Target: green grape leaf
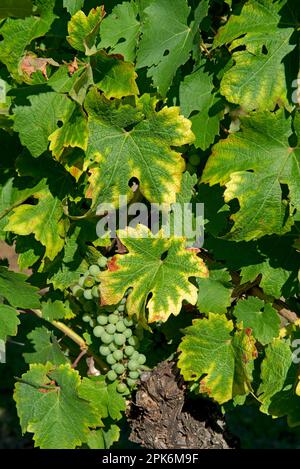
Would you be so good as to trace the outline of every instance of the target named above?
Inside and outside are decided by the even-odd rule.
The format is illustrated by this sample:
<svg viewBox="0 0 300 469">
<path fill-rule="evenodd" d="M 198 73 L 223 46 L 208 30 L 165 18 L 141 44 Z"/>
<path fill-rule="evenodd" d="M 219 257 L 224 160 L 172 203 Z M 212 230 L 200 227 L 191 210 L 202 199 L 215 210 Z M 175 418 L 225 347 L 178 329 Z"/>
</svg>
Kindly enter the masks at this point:
<svg viewBox="0 0 300 469">
<path fill-rule="evenodd" d="M 112 424 L 106 432 L 104 429 L 93 430 L 88 433 L 87 439 L 87 443 L 90 449 L 109 449 L 112 445 L 114 443 L 118 441 L 120 436 L 120 428 L 116 425 Z"/>
<path fill-rule="evenodd" d="M 47 302 L 42 302 L 41 305 L 43 317 L 44 318 L 48 321 L 50 321 L 62 319 L 70 319 L 74 317 L 74 314 L 70 308 L 69 302 L 66 300 L 62 301 L 58 300 L 51 301 L 53 300 L 49 299 L 48 298 Z"/>
<path fill-rule="evenodd" d="M 8 18 L 5 23 L 1 27 L 1 35 L 3 39 L 0 43 L 0 61 L 5 64 L 14 79 L 21 81 L 19 65 L 26 49 L 34 39 L 46 34 L 55 18 L 53 11 L 55 0 L 38 0 L 40 16 L 31 16 L 24 19 L 16 19 Z"/>
<path fill-rule="evenodd" d="M 52 261 L 56 256 L 64 247 L 64 240 L 68 227 L 69 222 L 63 218 L 64 213 L 62 203 L 56 196 L 55 198 L 47 188 L 35 193 L 34 197 L 38 202 L 36 205 L 24 204 L 14 209 L 5 228 L 5 231 L 12 231 L 17 234 L 22 235 L 28 235 L 33 233 L 36 239 L 46 248 L 45 255 Z"/>
<path fill-rule="evenodd" d="M 244 327 L 251 329 L 255 338 L 263 345 L 270 343 L 273 339 L 279 335 L 280 321 L 278 314 L 274 308 L 272 308 L 271 304 L 265 303 L 261 300 L 253 297 L 250 297 L 244 300 L 240 300 L 234 310 L 234 314 L 238 321 L 242 321 Z"/>
<path fill-rule="evenodd" d="M 0 304 L 0 340 L 6 341 L 7 336 L 15 336 L 17 333 L 17 329 L 20 322 L 18 318 L 18 311 L 14 308 L 10 306 L 4 304 Z M 2 290 L 1 293 L 2 295 Z"/>
<path fill-rule="evenodd" d="M 262 381 L 257 392 L 260 402 L 262 403 L 260 409 L 262 412 L 269 413 L 269 407 L 271 404 L 273 397 L 283 389 L 288 373 L 290 367 L 292 363 L 292 352 L 289 343 L 284 339 L 276 338 L 267 346 L 265 353 L 265 357 L 261 365 L 261 379 Z"/>
<path fill-rule="evenodd" d="M 86 195 L 93 199 L 94 207 L 98 202 L 119 204 L 119 194 L 132 198 L 133 193 L 128 184 L 132 177 L 136 177 L 139 181 L 141 193 L 150 201 L 158 203 L 170 203 L 175 202 L 176 194 L 180 189 L 181 180 L 185 165 L 180 153 L 170 148 L 183 145 L 193 141 L 193 135 L 190 129 L 190 122 L 179 114 L 179 107 L 163 107 L 158 113 L 155 109 L 157 101 L 146 95 L 139 99 L 136 106 L 126 105 L 117 100 L 109 101 L 99 94 L 95 88 L 87 96 L 85 107 L 89 117 L 89 142 L 87 152 L 89 158 L 96 161 L 90 169 L 90 187 Z M 125 130 L 130 125 L 133 130 Z"/>
<path fill-rule="evenodd" d="M 80 397 L 91 402 L 95 408 L 96 412 L 101 418 L 101 419 L 109 417 L 114 420 L 118 420 L 122 418 L 122 412 L 124 412 L 126 408 L 126 404 L 125 400 L 116 389 L 117 385 L 117 381 L 111 384 L 106 384 L 104 376 L 97 376 L 99 377 L 83 378 L 79 393 Z"/>
<path fill-rule="evenodd" d="M 296 47 L 289 43 L 294 29 L 285 27 L 290 21 L 281 18 L 280 11 L 283 7 L 284 1 L 272 2 L 265 0 L 249 0 L 237 14 L 231 16 L 225 26 L 220 28 L 214 42 L 215 47 L 230 42 L 235 39 L 229 49 L 233 50 L 232 58 L 235 64 L 224 74 L 221 84 L 220 90 L 227 100 L 236 104 L 240 104 L 245 110 L 273 110 L 276 104 L 288 105 L 286 80 L 283 59 Z M 233 51 L 243 46 L 244 50 Z M 266 27 L 268 32 L 266 35 Z"/>
<path fill-rule="evenodd" d="M 266 294 L 272 296 L 276 298 L 280 298 L 282 291 L 283 286 L 288 280 L 290 276 L 290 272 L 278 266 L 272 267 L 269 260 L 264 261 L 264 262 L 243 267 L 241 270 L 241 282 L 245 283 L 254 281 L 261 274 L 261 280 L 259 284 Z"/>
<path fill-rule="evenodd" d="M 19 133 L 21 143 L 28 148 L 33 157 L 37 157 L 47 150 L 49 142 L 48 138 L 58 127 L 58 122 L 66 119 L 70 112 L 70 109 L 76 106 L 64 95 L 53 92 L 49 92 L 31 96 L 28 99 L 30 106 L 18 106 L 14 108 L 14 114 L 15 118 L 14 125 L 14 130 Z"/>
<path fill-rule="evenodd" d="M 251 385 L 253 368 L 253 360 L 257 355 L 254 343 L 254 339 L 250 334 L 243 331 L 238 331 L 232 337 L 233 325 L 232 321 L 228 321 L 224 315 L 210 313 L 208 318 L 194 320 L 193 325 L 185 329 L 185 334 L 179 347 L 180 354 L 178 364 L 181 373 L 186 381 L 200 381 L 199 392 L 207 394 L 221 404 L 225 403 L 237 395 L 241 395 L 248 394 L 251 389 Z"/>
<path fill-rule="evenodd" d="M 111 14 L 104 18 L 100 26 L 100 41 L 99 48 L 109 49 L 109 53 L 119 54 L 123 56 L 126 61 L 132 62 L 135 60 L 136 52 L 140 30 L 140 23 L 137 18 L 139 11 L 138 7 L 135 1 L 124 2 L 114 7 Z"/>
<path fill-rule="evenodd" d="M 189 281 L 189 277 L 202 277 L 208 275 L 205 264 L 196 254 L 197 249 L 185 249 L 184 238 L 172 238 L 154 237 L 150 231 L 141 224 L 135 229 L 131 228 L 119 233 L 120 240 L 129 251 L 128 255 L 115 255 L 108 265 L 108 270 L 100 274 L 101 281 L 100 290 L 102 304 L 116 304 L 121 300 L 128 288 L 132 287 L 133 291 L 129 294 L 126 305 L 127 311 L 130 316 L 134 314 L 143 321 L 146 307 L 148 310 L 148 322 L 166 321 L 172 313 L 177 316 L 180 312 L 182 301 L 185 300 L 192 304 L 197 302 L 197 288 Z"/>
<path fill-rule="evenodd" d="M 10 271 L 5 267 L 0 266 L 0 293 L 12 306 L 22 308 L 39 308 L 40 305 L 38 292 L 38 288 L 32 286 L 26 282 L 27 278 L 26 275 Z"/>
<path fill-rule="evenodd" d="M 93 70 L 95 85 L 104 92 L 104 94 L 107 99 L 116 98 L 121 98 L 125 96 L 138 95 L 139 91 L 135 80 L 137 76 L 133 64 L 121 60 L 119 56 L 112 55 L 108 55 L 103 52 L 99 52 L 92 57 L 91 63 Z"/>
<path fill-rule="evenodd" d="M 227 312 L 227 308 L 231 305 L 231 294 L 233 289 L 231 283 L 231 277 L 229 273 L 226 269 L 215 268 L 209 270 L 209 278 L 198 278 L 197 281 L 199 288 L 197 306 L 202 313 L 207 313 L 212 312 L 220 314 L 224 314 Z"/>
<path fill-rule="evenodd" d="M 186 0 L 173 0 L 171 5 L 170 0 L 152 0 L 143 12 L 142 33 L 142 37 L 139 43 L 137 58 L 137 68 L 148 67 L 147 75 L 153 79 L 154 87 L 155 85 L 161 95 L 165 96 L 178 67 L 184 64 L 189 58 L 191 49 L 193 48 L 193 41 L 195 33 L 194 24 L 187 24 L 190 13 L 190 8 L 187 4 Z"/>
<path fill-rule="evenodd" d="M 32 12 L 32 1 L 30 0 L 18 0 L 17 2 L 14 0 L 2 0 L 0 7 L 0 18 L 12 17 L 19 18 L 23 18 L 30 15 Z"/>
<path fill-rule="evenodd" d="M 89 427 L 93 428 L 101 424 L 101 420 L 90 403 L 79 397 L 79 391 L 81 384 L 79 373 L 68 365 L 61 365 L 55 369 L 53 364 L 47 363 L 46 365 L 32 364 L 28 372 L 22 375 L 21 382 L 16 384 L 14 396 L 23 432 L 27 431 L 33 434 L 35 445 L 43 449 L 73 449 L 86 441 Z"/>
<path fill-rule="evenodd" d="M 187 117 L 191 115 L 190 119 L 192 123 L 192 130 L 196 138 L 194 143 L 195 147 L 205 150 L 214 142 L 215 137 L 219 132 L 219 127 L 222 116 L 222 104 L 214 91 L 213 77 L 203 70 L 202 66 L 191 74 L 186 76 L 180 86 L 180 105 L 182 113 Z"/>
<path fill-rule="evenodd" d="M 286 119 L 283 112 L 279 110 L 275 113 L 254 113 L 250 116 L 243 118 L 241 131 L 230 135 L 226 140 L 222 140 L 213 147 L 213 151 L 204 170 L 202 180 L 212 185 L 218 183 L 227 187 L 224 195 L 225 203 L 237 198 L 239 202 L 240 208 L 232 217 L 234 225 L 228 236 L 236 241 L 249 240 L 269 234 L 282 234 L 290 229 L 292 222 L 291 214 L 294 207 L 300 208 L 300 195 L 299 188 L 300 178 L 298 150 L 290 147 L 288 140 L 291 134 L 290 119 Z M 289 189 L 289 200 L 283 200 L 283 194 L 281 184 L 287 184 Z"/>
<path fill-rule="evenodd" d="M 66 8 L 68 12 L 72 16 L 80 10 L 81 10 L 84 5 L 84 0 L 63 0 L 63 4 L 64 8 Z"/>
<path fill-rule="evenodd" d="M 100 24 L 102 20 L 104 14 L 104 10 L 103 6 L 92 9 L 89 13 L 87 17 L 83 11 L 79 11 L 73 15 L 71 19 L 68 24 L 68 31 L 69 35 L 67 38 L 67 40 L 72 47 L 77 50 L 83 52 L 88 56 L 93 54 L 97 51 L 96 42 L 99 31 Z"/>
<path fill-rule="evenodd" d="M 31 353 L 24 353 L 23 356 L 27 364 L 38 363 L 45 364 L 49 361 L 55 365 L 65 364 L 68 360 L 63 353 L 56 338 L 53 333 L 44 327 L 37 327 L 27 335 L 28 339 L 33 342 L 35 351 Z"/>
</svg>

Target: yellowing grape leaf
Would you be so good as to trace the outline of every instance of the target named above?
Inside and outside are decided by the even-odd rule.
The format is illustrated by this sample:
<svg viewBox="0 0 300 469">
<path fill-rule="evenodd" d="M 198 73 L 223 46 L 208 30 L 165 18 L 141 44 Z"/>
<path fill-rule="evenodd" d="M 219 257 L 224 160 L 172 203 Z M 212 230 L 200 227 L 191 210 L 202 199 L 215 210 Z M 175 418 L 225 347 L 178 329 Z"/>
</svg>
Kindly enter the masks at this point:
<svg viewBox="0 0 300 469">
<path fill-rule="evenodd" d="M 97 50 L 96 45 L 96 40 L 98 35 L 100 24 L 104 15 L 104 7 L 103 6 L 92 9 L 89 13 L 87 17 L 84 12 L 80 10 L 72 17 L 68 24 L 68 31 L 69 35 L 67 39 L 69 43 L 73 48 L 85 53 L 86 55 L 90 55 L 94 54 Z"/>
<path fill-rule="evenodd" d="M 157 100 L 146 94 L 137 100 L 137 105 L 125 104 L 118 100 L 110 101 L 99 94 L 95 87 L 88 94 L 85 104 L 85 108 L 89 116 L 89 141 L 86 155 L 95 163 L 90 167 L 90 185 L 87 196 L 93 199 L 93 207 L 99 202 L 119 204 L 119 195 L 127 195 L 130 200 L 134 194 L 128 184 L 132 177 L 136 177 L 140 182 L 139 188 L 141 192 L 149 201 L 159 203 L 171 203 L 176 201 L 176 192 L 179 192 L 185 163 L 179 152 L 170 147 L 179 146 L 192 142 L 194 138 L 190 128 L 190 121 L 180 115 L 178 107 L 163 107 L 160 111 L 156 111 Z"/>
<path fill-rule="evenodd" d="M 208 275 L 206 266 L 193 249 L 189 250 L 185 248 L 184 238 L 166 238 L 160 237 L 154 238 L 150 231 L 141 224 L 136 229 L 130 228 L 119 233 L 121 241 L 130 252 L 126 255 L 115 255 L 108 265 L 108 270 L 100 274 L 101 282 L 100 286 L 101 300 L 103 304 L 114 304 L 120 301 L 128 289 L 132 286 L 133 290 L 129 295 L 126 305 L 127 311 L 130 316 L 135 315 L 143 321 L 145 314 L 145 309 L 148 309 L 148 323 L 161 320 L 166 321 L 171 314 L 178 315 L 180 311 L 183 299 L 194 305 L 197 300 L 197 287 L 188 280 L 192 277 L 204 277 Z"/>
<path fill-rule="evenodd" d="M 227 187 L 224 194 L 225 202 L 238 198 L 240 209 L 231 217 L 234 222 L 233 227 L 227 237 L 237 241 L 246 240 L 246 241 L 269 234 L 282 234 L 289 230 L 293 222 L 292 215 L 294 208 L 300 208 L 300 158 L 298 149 L 289 147 L 289 138 L 292 132 L 290 118 L 286 119 L 283 111 L 279 110 L 275 113 L 254 113 L 242 119 L 241 131 L 231 134 L 228 138 L 217 143 L 213 148 L 213 152 L 208 161 L 203 173 L 202 181 L 213 185 L 218 183 Z M 287 185 L 289 190 L 288 197 L 284 195 L 282 185 Z"/>
<path fill-rule="evenodd" d="M 94 55 L 91 59 L 91 64 L 93 69 L 94 81 L 96 86 L 103 91 L 107 99 L 113 98 L 121 98 L 125 96 L 138 95 L 139 91 L 135 80 L 137 75 L 134 69 L 134 65 L 128 62 L 124 62 L 120 56 L 114 55 L 108 55 L 101 51 Z"/>
<path fill-rule="evenodd" d="M 34 196 L 38 203 L 36 205 L 24 204 L 14 209 L 5 228 L 5 231 L 11 231 L 20 235 L 28 235 L 33 233 L 37 241 L 40 241 L 42 245 L 46 247 L 45 256 L 53 260 L 56 256 L 64 247 L 64 240 L 68 227 L 68 222 L 64 217 L 62 202 L 59 198 L 53 196 L 49 190 L 46 188 L 35 193 Z"/>
<path fill-rule="evenodd" d="M 35 434 L 33 438 L 37 447 L 52 449 L 72 449 L 86 441 L 89 427 L 94 428 L 102 423 L 100 417 L 95 411 L 94 407 L 87 401 L 78 396 L 81 383 L 79 373 L 67 365 L 61 365 L 55 369 L 54 365 L 49 362 L 45 365 L 33 364 L 28 372 L 22 375 L 22 381 L 16 384 L 14 396 L 23 432 L 27 431 Z"/>
<path fill-rule="evenodd" d="M 228 321 L 226 317 L 218 314 L 210 313 L 208 318 L 194 320 L 193 325 L 185 329 L 185 334 L 179 347 L 180 354 L 178 364 L 181 373 L 186 381 L 199 381 L 199 392 L 207 394 L 221 404 L 226 402 L 238 395 L 243 395 L 248 394 L 251 389 L 251 385 L 253 368 L 253 361 L 257 354 L 255 346 L 255 340 L 248 331 L 239 330 L 232 336 L 233 326 L 232 321 Z"/>
<path fill-rule="evenodd" d="M 273 110 L 276 104 L 288 105 L 285 66 L 283 60 L 296 46 L 289 43 L 294 30 L 291 26 L 295 20 L 290 18 L 286 18 L 281 13 L 285 2 L 281 0 L 277 2 L 266 0 L 248 0 L 240 12 L 240 8 L 236 14 L 231 15 L 227 23 L 219 29 L 214 42 L 214 47 L 233 41 L 230 47 L 234 64 L 230 69 L 226 71 L 221 83 L 221 92 L 228 101 L 239 104 L 246 110 Z M 243 50 L 234 51 L 237 47 L 241 49 L 241 45 Z"/>
</svg>

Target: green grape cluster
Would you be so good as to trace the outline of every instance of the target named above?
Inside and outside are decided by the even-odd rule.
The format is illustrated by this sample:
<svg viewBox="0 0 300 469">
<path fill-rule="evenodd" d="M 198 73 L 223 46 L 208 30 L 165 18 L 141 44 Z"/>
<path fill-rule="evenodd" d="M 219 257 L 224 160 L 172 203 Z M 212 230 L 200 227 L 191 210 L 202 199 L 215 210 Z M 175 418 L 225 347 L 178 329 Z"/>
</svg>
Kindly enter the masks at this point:
<svg viewBox="0 0 300 469">
<path fill-rule="evenodd" d="M 112 382 L 118 381 L 117 389 L 120 393 L 129 394 L 131 389 L 136 385 L 141 373 L 145 368 L 146 356 L 138 352 L 142 331 L 133 319 L 126 317 L 125 312 L 126 295 L 115 311 L 109 314 L 100 313 L 97 317 L 97 324 L 93 330 L 94 336 L 100 339 L 101 343 L 99 350 L 100 355 L 104 358 L 110 369 L 107 374 L 107 379 Z"/>
<path fill-rule="evenodd" d="M 93 264 L 89 266 L 85 273 L 80 277 L 77 284 L 72 287 L 72 293 L 80 302 L 85 313 L 82 317 L 83 321 L 89 323 L 92 328 L 94 325 L 94 321 L 91 315 L 97 312 L 99 301 L 99 293 L 100 275 L 101 269 L 105 268 L 109 259 L 103 256 L 102 256 L 97 260 L 97 264 Z"/>
</svg>

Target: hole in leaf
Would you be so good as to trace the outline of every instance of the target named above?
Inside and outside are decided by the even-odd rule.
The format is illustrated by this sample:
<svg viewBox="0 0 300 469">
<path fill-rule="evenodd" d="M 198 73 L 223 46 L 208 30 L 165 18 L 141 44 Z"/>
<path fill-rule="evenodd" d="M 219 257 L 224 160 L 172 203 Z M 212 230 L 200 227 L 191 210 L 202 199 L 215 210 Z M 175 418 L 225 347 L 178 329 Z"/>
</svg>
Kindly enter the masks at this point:
<svg viewBox="0 0 300 469">
<path fill-rule="evenodd" d="M 57 123 L 58 128 L 61 128 L 63 125 L 63 123 L 60 119 Z"/>
<path fill-rule="evenodd" d="M 268 54 L 268 50 L 266 46 L 264 44 L 262 47 L 261 53 L 262 51 L 262 54 L 267 55 Z"/>
<path fill-rule="evenodd" d="M 163 54 L 163 56 L 168 56 L 170 52 L 168 49 L 166 49 Z"/>
<path fill-rule="evenodd" d="M 0 41 L 4 40 L 4 38 L 2 34 L 0 34 Z"/>
<path fill-rule="evenodd" d="M 161 261 L 165 260 L 168 254 L 168 250 L 164 252 L 163 252 L 160 257 Z"/>
<path fill-rule="evenodd" d="M 119 39 L 117 43 L 118 44 L 124 43 L 126 40 L 126 39 L 122 37 L 122 38 Z"/>
<path fill-rule="evenodd" d="M 138 178 L 134 177 L 133 177 L 129 180 L 128 185 L 129 187 L 133 187 L 135 185 L 139 185 L 139 181 Z"/>
</svg>

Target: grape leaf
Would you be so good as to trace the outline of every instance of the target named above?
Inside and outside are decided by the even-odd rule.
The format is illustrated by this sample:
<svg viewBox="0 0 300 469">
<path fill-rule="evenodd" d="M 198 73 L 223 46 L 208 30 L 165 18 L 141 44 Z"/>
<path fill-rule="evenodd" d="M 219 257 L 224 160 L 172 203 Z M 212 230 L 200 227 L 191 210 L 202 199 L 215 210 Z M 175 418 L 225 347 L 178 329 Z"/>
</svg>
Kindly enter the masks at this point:
<svg viewBox="0 0 300 469">
<path fill-rule="evenodd" d="M 135 80 L 137 76 L 133 64 L 121 60 L 120 57 L 112 55 L 108 55 L 103 52 L 99 52 L 93 56 L 91 62 L 93 70 L 95 85 L 104 92 L 107 99 L 116 98 L 121 98 L 125 96 L 138 95 L 139 91 Z"/>
<path fill-rule="evenodd" d="M 64 213 L 62 203 L 56 196 L 55 198 L 47 188 L 35 193 L 34 197 L 39 202 L 35 205 L 24 204 L 14 209 L 5 228 L 6 231 L 12 231 L 20 235 L 28 235 L 33 233 L 37 241 L 40 241 L 42 245 L 46 247 L 45 254 L 52 261 L 56 256 L 64 247 L 64 240 L 68 227 L 68 220 L 63 218 Z"/>
<path fill-rule="evenodd" d="M 103 429 L 93 430 L 88 433 L 87 439 L 87 443 L 90 449 L 107 449 L 111 447 L 113 443 L 118 441 L 120 436 L 120 428 L 116 425 L 111 425 L 109 429 L 106 431 Z"/>
<path fill-rule="evenodd" d="M 214 141 L 216 135 L 218 134 L 220 121 L 222 117 L 222 104 L 214 91 L 213 76 L 205 72 L 203 66 L 196 70 L 191 74 L 186 76 L 180 86 L 180 105 L 182 113 L 187 117 L 191 115 L 190 119 L 192 123 L 192 130 L 195 135 L 196 139 L 194 144 L 196 148 L 200 148 L 205 151 Z"/>
<path fill-rule="evenodd" d="M 44 318 L 49 321 L 63 319 L 70 319 L 74 317 L 74 314 L 70 308 L 69 302 L 66 300 L 63 301 L 59 300 L 54 300 L 48 299 L 46 303 L 44 300 L 41 304 L 43 317 Z"/>
<path fill-rule="evenodd" d="M 232 217 L 234 225 L 228 236 L 237 241 L 248 240 L 268 234 L 282 234 L 290 229 L 292 222 L 291 214 L 294 207 L 300 208 L 300 194 L 299 190 L 300 178 L 298 150 L 290 147 L 288 139 L 291 134 L 290 119 L 286 119 L 283 112 L 279 110 L 275 113 L 254 113 L 250 116 L 243 118 L 241 131 L 229 136 L 226 140 L 222 140 L 213 147 L 213 151 L 204 170 L 202 180 L 212 185 L 218 183 L 227 187 L 224 195 L 225 203 L 237 198 L 241 207 Z M 287 184 L 289 189 L 289 200 L 283 200 L 281 184 Z"/>
<path fill-rule="evenodd" d="M 99 48 L 108 48 L 110 53 L 119 54 L 123 56 L 125 60 L 133 62 L 135 58 L 140 28 L 140 23 L 137 18 L 139 10 L 135 1 L 125 2 L 118 5 L 113 9 L 111 14 L 104 18 L 100 26 L 100 41 Z"/>
<path fill-rule="evenodd" d="M 0 340 L 6 341 L 7 336 L 15 336 L 17 333 L 17 328 L 20 323 L 16 309 L 4 304 L 0 304 Z M 2 295 L 2 290 L 1 293 Z"/>
<path fill-rule="evenodd" d="M 1 27 L 1 35 L 3 38 L 0 44 L 0 61 L 5 64 L 11 74 L 16 80 L 20 81 L 20 77 L 19 64 L 26 49 L 30 44 L 32 40 L 46 34 L 55 18 L 53 11 L 55 0 L 38 0 L 40 16 L 31 16 L 24 19 L 14 19 L 8 18 L 5 23 Z"/>
<path fill-rule="evenodd" d="M 244 300 L 240 300 L 234 310 L 234 314 L 239 322 L 242 321 L 244 327 L 252 329 L 254 337 L 262 344 L 265 345 L 271 342 L 273 338 L 277 337 L 279 335 L 280 319 L 275 309 L 268 303 L 265 304 L 261 299 L 250 297 Z"/>
<path fill-rule="evenodd" d="M 288 374 L 289 369 L 292 363 L 292 352 L 289 343 L 284 339 L 276 338 L 266 348 L 265 357 L 261 365 L 261 379 L 262 381 L 257 392 L 259 399 L 262 404 L 260 408 L 261 412 L 269 413 L 268 409 L 275 395 L 282 390 Z"/>
<path fill-rule="evenodd" d="M 53 92 L 49 92 L 28 97 L 31 106 L 18 106 L 14 108 L 15 121 L 14 124 L 14 130 L 19 132 L 21 143 L 28 148 L 31 154 L 35 157 L 40 156 L 43 152 L 47 150 L 49 142 L 48 138 L 58 127 L 58 122 L 66 119 L 70 112 L 70 109 L 76 106 L 64 95 Z"/>
<path fill-rule="evenodd" d="M 136 107 L 117 101 L 108 101 L 94 89 L 88 93 L 85 104 L 85 108 L 89 116 L 89 142 L 87 152 L 89 158 L 97 160 L 90 170 L 90 186 L 87 196 L 93 199 L 93 204 L 110 202 L 118 204 L 120 194 L 132 199 L 133 193 L 128 183 L 132 177 L 138 178 L 142 194 L 150 201 L 158 203 L 170 203 L 175 202 L 176 194 L 180 189 L 182 174 L 185 164 L 180 154 L 170 147 L 183 145 L 193 140 L 193 135 L 190 129 L 190 122 L 180 115 L 177 107 L 164 107 L 157 113 L 155 109 L 157 101 L 146 95 L 139 99 Z M 132 130 L 126 130 L 127 126 L 132 126 Z"/>
<path fill-rule="evenodd" d="M 56 365 L 64 364 L 68 361 L 63 353 L 56 338 L 53 333 L 44 327 L 38 327 L 28 334 L 27 338 L 33 342 L 35 351 L 36 352 L 26 353 L 23 354 L 25 360 L 27 364 L 36 363 L 47 364 L 45 363 L 50 362 Z"/>
<path fill-rule="evenodd" d="M 253 337 L 243 331 L 238 331 L 232 337 L 233 325 L 232 321 L 228 321 L 224 315 L 210 313 L 208 318 L 194 320 L 193 325 L 185 329 L 185 334 L 179 347 L 180 354 L 178 364 L 181 373 L 186 381 L 198 381 L 200 378 L 200 386 L 199 391 L 207 394 L 221 404 L 226 402 L 233 398 L 234 396 L 248 394 L 251 389 L 251 385 L 253 368 L 253 360 L 256 356 L 255 342 Z"/>
<path fill-rule="evenodd" d="M 84 5 L 84 0 L 63 0 L 63 4 L 64 8 L 66 8 L 68 12 L 71 16 L 75 15 L 76 12 L 77 14 L 77 11 L 81 10 Z"/>
<path fill-rule="evenodd" d="M 105 418 L 110 417 L 114 420 L 118 420 L 122 418 L 122 412 L 124 412 L 126 408 L 125 400 L 116 389 L 117 385 L 117 381 L 111 384 L 106 384 L 104 376 L 97 376 L 99 377 L 83 378 L 79 393 L 80 397 L 91 402 L 94 407 L 96 412 L 102 419 Z"/>
<path fill-rule="evenodd" d="M 143 12 L 142 37 L 139 43 L 137 58 L 137 68 L 148 67 L 147 75 L 153 79 L 154 87 L 155 85 L 161 95 L 165 96 L 178 67 L 186 62 L 189 58 L 191 50 L 193 46 L 193 39 L 195 34 L 194 23 L 188 25 L 187 23 L 190 13 L 190 8 L 187 4 L 186 0 L 173 0 L 171 5 L 169 0 L 152 0 Z"/>
<path fill-rule="evenodd" d="M 99 30 L 100 24 L 102 20 L 104 14 L 104 10 L 103 6 L 92 9 L 89 13 L 87 17 L 81 10 L 76 13 L 72 17 L 68 24 L 68 31 L 69 35 L 67 38 L 67 40 L 72 47 L 77 50 L 83 52 L 87 55 L 92 55 L 97 51 L 96 42 Z"/>
<path fill-rule="evenodd" d="M 249 281 L 252 282 L 261 274 L 262 278 L 259 284 L 266 294 L 273 296 L 276 298 L 280 298 L 282 291 L 283 286 L 288 280 L 290 276 L 290 272 L 280 267 L 272 267 L 269 260 L 267 260 L 264 262 L 247 266 L 246 266 L 241 269 L 241 282 L 245 283 Z"/>
<path fill-rule="evenodd" d="M 206 277 L 208 273 L 204 263 L 196 254 L 195 250 L 186 250 L 184 243 L 184 238 L 166 238 L 160 237 L 154 238 L 150 231 L 141 224 L 136 229 L 130 228 L 119 235 L 121 241 L 129 251 L 128 255 L 115 255 L 108 266 L 108 270 L 100 274 L 101 279 L 100 290 L 102 304 L 116 304 L 121 300 L 128 288 L 132 287 L 133 291 L 129 294 L 126 306 L 129 315 L 135 315 L 143 321 L 146 307 L 149 313 L 148 319 L 149 323 L 161 320 L 166 321 L 171 314 L 178 315 L 181 308 L 182 301 L 185 300 L 192 304 L 196 304 L 197 296 L 197 288 L 189 281 L 189 277 Z"/>
<path fill-rule="evenodd" d="M 235 39 L 229 48 L 233 51 L 232 59 L 236 64 L 226 72 L 222 80 L 220 90 L 227 100 L 240 105 L 247 110 L 259 109 L 260 110 L 273 109 L 277 103 L 282 103 L 287 106 L 287 87 L 283 59 L 296 47 L 288 42 L 295 29 L 285 27 L 290 20 L 281 20 L 280 11 L 285 2 L 279 1 L 274 3 L 267 0 L 249 0 L 237 14 L 231 16 L 225 26 L 220 28 L 214 42 L 214 47 L 230 42 Z M 234 52 L 233 50 L 242 46 L 246 49 Z M 266 34 L 266 27 L 269 33 Z"/>
<path fill-rule="evenodd" d="M 2 0 L 0 8 L 0 18 L 13 17 L 19 18 L 23 18 L 30 15 L 32 12 L 32 1 L 30 0 L 18 0 L 17 2 L 14 0 Z"/>
<path fill-rule="evenodd" d="M 206 313 L 212 312 L 220 314 L 224 314 L 227 312 L 227 308 L 231 305 L 231 294 L 233 289 L 231 283 L 231 277 L 229 273 L 226 269 L 221 269 L 215 268 L 209 270 L 209 278 L 198 278 L 197 281 L 199 288 L 197 304 L 198 307 L 201 312 Z"/>
<path fill-rule="evenodd" d="M 46 365 L 32 364 L 28 372 L 22 375 L 23 382 L 16 383 L 14 397 L 16 402 L 22 430 L 34 433 L 33 437 L 35 444 L 41 448 L 56 449 L 72 449 L 86 441 L 89 427 L 94 428 L 102 422 L 90 403 L 78 396 L 81 383 L 79 373 L 67 365 L 61 365 L 55 369 L 53 364 L 47 363 Z"/>
<path fill-rule="evenodd" d="M 38 293 L 38 289 L 32 286 L 26 282 L 27 278 L 26 275 L 10 271 L 5 267 L 0 266 L 0 292 L 3 297 L 13 306 L 21 308 L 39 308 L 40 305 Z"/>
</svg>

